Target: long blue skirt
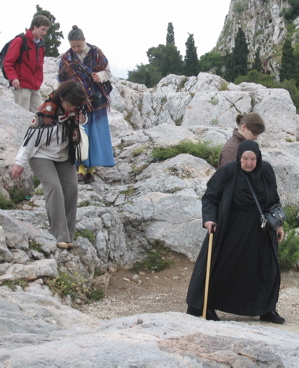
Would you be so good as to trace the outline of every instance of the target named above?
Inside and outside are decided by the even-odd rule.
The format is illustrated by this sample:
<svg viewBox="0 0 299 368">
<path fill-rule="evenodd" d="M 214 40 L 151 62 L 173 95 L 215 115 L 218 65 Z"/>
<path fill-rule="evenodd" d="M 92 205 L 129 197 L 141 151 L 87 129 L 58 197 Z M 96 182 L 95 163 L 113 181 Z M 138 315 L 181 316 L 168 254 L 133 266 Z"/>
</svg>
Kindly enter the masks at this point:
<svg viewBox="0 0 299 368">
<path fill-rule="evenodd" d="M 110 167 L 115 165 L 109 126 L 107 112 L 106 108 L 95 111 L 88 114 L 88 122 L 84 125 L 85 131 L 88 136 L 89 140 L 89 158 L 81 163 L 87 168 L 91 167 L 100 166 Z"/>
</svg>

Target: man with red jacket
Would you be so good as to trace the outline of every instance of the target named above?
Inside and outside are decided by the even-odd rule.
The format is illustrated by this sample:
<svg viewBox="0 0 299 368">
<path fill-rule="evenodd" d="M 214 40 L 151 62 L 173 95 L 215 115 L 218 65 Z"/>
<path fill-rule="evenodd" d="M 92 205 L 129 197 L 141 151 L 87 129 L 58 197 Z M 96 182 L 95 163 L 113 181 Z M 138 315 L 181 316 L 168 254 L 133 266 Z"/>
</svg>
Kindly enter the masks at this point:
<svg viewBox="0 0 299 368">
<path fill-rule="evenodd" d="M 13 91 L 15 102 L 27 110 L 35 113 L 38 109 L 42 102 L 41 95 L 39 90 L 43 80 L 43 67 L 45 52 L 43 37 L 46 35 L 47 31 L 51 24 L 46 16 L 38 15 L 33 18 L 30 28 L 26 32 L 25 36 L 27 40 L 28 50 L 21 52 L 23 41 L 22 37 L 17 37 L 11 41 L 10 45 L 4 60 L 4 69 Z"/>
</svg>

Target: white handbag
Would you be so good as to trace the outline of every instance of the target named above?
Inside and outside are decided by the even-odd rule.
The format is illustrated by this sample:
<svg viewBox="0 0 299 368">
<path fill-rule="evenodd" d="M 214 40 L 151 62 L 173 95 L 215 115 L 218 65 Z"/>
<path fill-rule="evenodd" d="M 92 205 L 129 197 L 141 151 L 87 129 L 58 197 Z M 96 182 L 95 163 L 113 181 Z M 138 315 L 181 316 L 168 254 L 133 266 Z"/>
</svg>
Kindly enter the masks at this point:
<svg viewBox="0 0 299 368">
<path fill-rule="evenodd" d="M 89 149 L 89 140 L 84 128 L 84 126 L 80 124 L 79 127 L 80 133 L 80 137 L 79 150 L 76 150 L 76 159 L 79 163 L 88 159 Z"/>
</svg>

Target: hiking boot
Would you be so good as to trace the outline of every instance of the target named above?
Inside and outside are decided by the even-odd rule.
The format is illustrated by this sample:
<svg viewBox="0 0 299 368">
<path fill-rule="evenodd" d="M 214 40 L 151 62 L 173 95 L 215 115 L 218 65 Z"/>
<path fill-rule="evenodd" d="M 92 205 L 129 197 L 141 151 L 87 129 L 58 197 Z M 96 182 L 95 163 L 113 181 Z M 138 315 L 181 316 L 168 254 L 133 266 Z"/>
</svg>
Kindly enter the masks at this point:
<svg viewBox="0 0 299 368">
<path fill-rule="evenodd" d="M 87 173 L 85 177 L 85 184 L 89 184 L 96 181 L 95 180 L 95 179 L 93 174 L 89 173 Z"/>
<path fill-rule="evenodd" d="M 57 244 L 57 248 L 64 249 L 68 249 L 68 243 L 64 242 L 58 242 Z"/>
<path fill-rule="evenodd" d="M 84 183 L 85 179 L 85 175 L 84 177 L 83 173 L 79 173 L 77 174 L 78 182 L 79 183 Z"/>
<path fill-rule="evenodd" d="M 267 322 L 273 322 L 271 323 L 281 324 L 285 323 L 285 319 L 278 314 L 278 312 L 274 311 L 270 312 L 269 312 L 261 316 L 260 315 L 260 320 Z"/>
</svg>

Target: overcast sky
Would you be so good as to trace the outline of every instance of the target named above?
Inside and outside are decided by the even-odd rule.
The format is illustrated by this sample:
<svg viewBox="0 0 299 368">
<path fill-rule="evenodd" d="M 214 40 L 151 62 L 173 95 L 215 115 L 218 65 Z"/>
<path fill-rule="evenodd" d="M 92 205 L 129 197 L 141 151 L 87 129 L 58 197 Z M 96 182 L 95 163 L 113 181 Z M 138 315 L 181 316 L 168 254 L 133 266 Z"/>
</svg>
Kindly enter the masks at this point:
<svg viewBox="0 0 299 368">
<path fill-rule="evenodd" d="M 127 78 L 127 71 L 136 69 L 136 65 L 147 64 L 148 60 L 146 53 L 148 49 L 166 43 L 166 39 L 168 23 L 172 23 L 174 28 L 175 44 L 184 58 L 186 49 L 185 44 L 189 35 L 193 33 L 198 57 L 210 51 L 215 45 L 225 22 L 225 17 L 228 13 L 231 0 L 216 0 L 212 1 L 194 0 L 171 1 L 167 0 L 112 0 L 105 2 L 96 1 L 30 0 L 7 0 L 2 6 L 0 26 L 0 50 L 3 45 L 17 34 L 22 32 L 29 27 L 37 5 L 50 12 L 60 24 L 60 29 L 63 33 L 64 38 L 59 49 L 61 53 L 69 48 L 67 37 L 74 24 L 83 30 L 87 42 L 100 47 L 108 59 L 112 72 L 115 77 Z"/>
</svg>

